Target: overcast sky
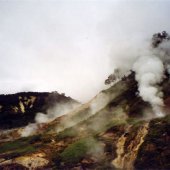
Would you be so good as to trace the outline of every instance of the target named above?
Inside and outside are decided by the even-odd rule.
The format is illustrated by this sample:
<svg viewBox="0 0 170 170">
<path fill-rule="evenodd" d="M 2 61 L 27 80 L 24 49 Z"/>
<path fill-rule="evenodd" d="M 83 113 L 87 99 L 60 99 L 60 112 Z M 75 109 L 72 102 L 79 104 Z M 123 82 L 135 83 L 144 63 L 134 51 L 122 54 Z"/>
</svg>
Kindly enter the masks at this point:
<svg viewBox="0 0 170 170">
<path fill-rule="evenodd" d="M 83 102 L 87 101 L 105 87 L 104 82 L 108 75 L 113 72 L 114 66 L 114 56 L 117 55 L 117 50 L 133 39 L 145 39 L 146 41 L 151 37 L 153 33 L 165 30 L 170 31 L 170 25 L 169 21 L 170 11 L 170 1 L 166 0 L 113 0 L 54 0 L 43 1 L 29 0 L 0 0 L 0 93 L 13 93 L 23 91 L 54 91 L 63 92 L 68 95 Z"/>
</svg>

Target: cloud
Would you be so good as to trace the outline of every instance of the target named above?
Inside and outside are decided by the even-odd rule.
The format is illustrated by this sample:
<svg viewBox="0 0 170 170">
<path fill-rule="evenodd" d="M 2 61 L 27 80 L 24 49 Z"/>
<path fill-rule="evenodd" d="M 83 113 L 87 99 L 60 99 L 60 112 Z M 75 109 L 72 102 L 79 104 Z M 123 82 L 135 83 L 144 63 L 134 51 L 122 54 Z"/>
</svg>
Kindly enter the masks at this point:
<svg viewBox="0 0 170 170">
<path fill-rule="evenodd" d="M 115 59 L 120 51 L 126 51 L 127 56 L 134 52 L 128 49 L 132 47 L 128 44 L 146 40 L 155 32 L 162 30 L 169 30 L 169 1 L 152 1 L 104 1 L 106 0 L 98 1 L 70 1 L 66 0 L 58 1 L 17 1 L 0 1 L 0 18 L 1 22 L 0 31 L 0 86 L 0 93 L 12 93 L 20 91 L 52 91 L 56 90 L 64 93 L 84 102 L 96 95 L 100 90 L 104 88 L 104 81 L 113 70 L 115 65 L 122 65 Z M 124 57 L 124 63 L 127 63 L 128 57 Z"/>
</svg>

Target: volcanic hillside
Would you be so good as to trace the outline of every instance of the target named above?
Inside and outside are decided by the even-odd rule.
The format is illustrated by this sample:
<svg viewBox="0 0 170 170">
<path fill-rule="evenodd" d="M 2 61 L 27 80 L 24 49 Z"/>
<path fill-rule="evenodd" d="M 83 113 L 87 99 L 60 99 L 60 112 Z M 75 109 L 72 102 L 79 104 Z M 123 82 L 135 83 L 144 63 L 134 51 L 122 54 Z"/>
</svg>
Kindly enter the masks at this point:
<svg viewBox="0 0 170 170">
<path fill-rule="evenodd" d="M 12 169 L 16 170 L 21 169 L 35 169 L 82 170 L 170 170 L 170 165 L 169 161 L 170 153 L 170 99 L 169 58 L 170 54 L 167 47 L 170 38 L 166 32 L 154 34 L 152 41 L 152 49 L 148 52 L 148 56 L 140 56 L 132 63 L 133 69 L 126 74 L 122 74 L 120 67 L 104 82 L 110 86 L 102 91 L 91 100 L 85 104 L 81 104 L 70 98 L 56 93 L 21 93 L 13 95 L 4 95 L 0 96 L 0 103 L 1 107 L 0 118 L 1 123 L 0 140 L 0 169 Z"/>
<path fill-rule="evenodd" d="M 142 100 L 137 93 L 137 83 L 134 78 L 135 73 L 131 73 L 130 75 L 116 83 L 108 89 L 103 91 L 88 103 L 85 104 L 68 114 L 60 117 L 53 121 L 48 123 L 42 131 L 37 131 L 35 135 L 27 137 L 17 137 L 17 140 L 14 139 L 7 142 L 1 142 L 0 147 L 1 169 L 46 169 L 50 168 L 57 169 L 92 169 L 141 169 L 170 169 L 168 158 L 169 154 L 170 131 L 169 133 L 170 118 L 168 114 L 170 105 L 170 94 L 169 87 L 170 83 L 169 78 L 165 78 L 162 84 L 163 90 L 165 95 L 164 100 L 165 105 L 164 110 L 167 115 L 162 118 L 154 118 L 155 116 L 150 105 Z"/>
</svg>

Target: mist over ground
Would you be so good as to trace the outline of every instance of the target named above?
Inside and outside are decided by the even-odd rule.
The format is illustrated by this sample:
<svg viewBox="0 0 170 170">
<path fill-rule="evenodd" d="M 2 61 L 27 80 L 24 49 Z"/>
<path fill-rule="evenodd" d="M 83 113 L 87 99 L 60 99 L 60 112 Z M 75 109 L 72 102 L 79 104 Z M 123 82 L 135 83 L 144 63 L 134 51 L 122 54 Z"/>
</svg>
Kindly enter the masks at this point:
<svg viewBox="0 0 170 170">
<path fill-rule="evenodd" d="M 156 0 L 157 1 L 146 0 L 140 1 L 136 0 L 115 0 L 111 1 L 101 0 L 99 1 L 81 0 L 41 1 L 22 1 L 11 0 L 7 1 L 0 1 L 0 69 L 0 93 L 13 93 L 21 91 L 57 91 L 65 94 L 83 102 L 87 101 L 105 87 L 104 82 L 108 75 L 113 72 L 114 68 L 123 64 L 124 68 L 129 68 L 130 60 L 134 60 L 140 51 L 143 51 L 148 45 L 153 34 L 165 30 L 170 33 L 169 14 L 170 1 Z"/>
</svg>

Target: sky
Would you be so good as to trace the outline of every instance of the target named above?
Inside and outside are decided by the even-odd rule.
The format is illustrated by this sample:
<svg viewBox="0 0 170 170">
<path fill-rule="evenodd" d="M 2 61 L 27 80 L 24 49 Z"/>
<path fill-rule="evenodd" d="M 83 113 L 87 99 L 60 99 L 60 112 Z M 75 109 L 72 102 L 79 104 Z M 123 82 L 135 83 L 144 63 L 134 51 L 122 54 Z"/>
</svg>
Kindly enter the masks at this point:
<svg viewBox="0 0 170 170">
<path fill-rule="evenodd" d="M 82 102 L 86 102 L 94 96 L 100 91 L 105 88 L 104 81 L 113 71 L 116 66 L 116 56 L 120 56 L 122 52 L 128 54 L 131 47 L 135 48 L 143 42 L 148 42 L 153 34 L 164 30 L 170 31 L 169 15 L 170 17 L 170 0 L 76 0 L 0 0 L 0 93 L 6 94 L 24 91 L 57 91 L 78 100 Z"/>
</svg>

